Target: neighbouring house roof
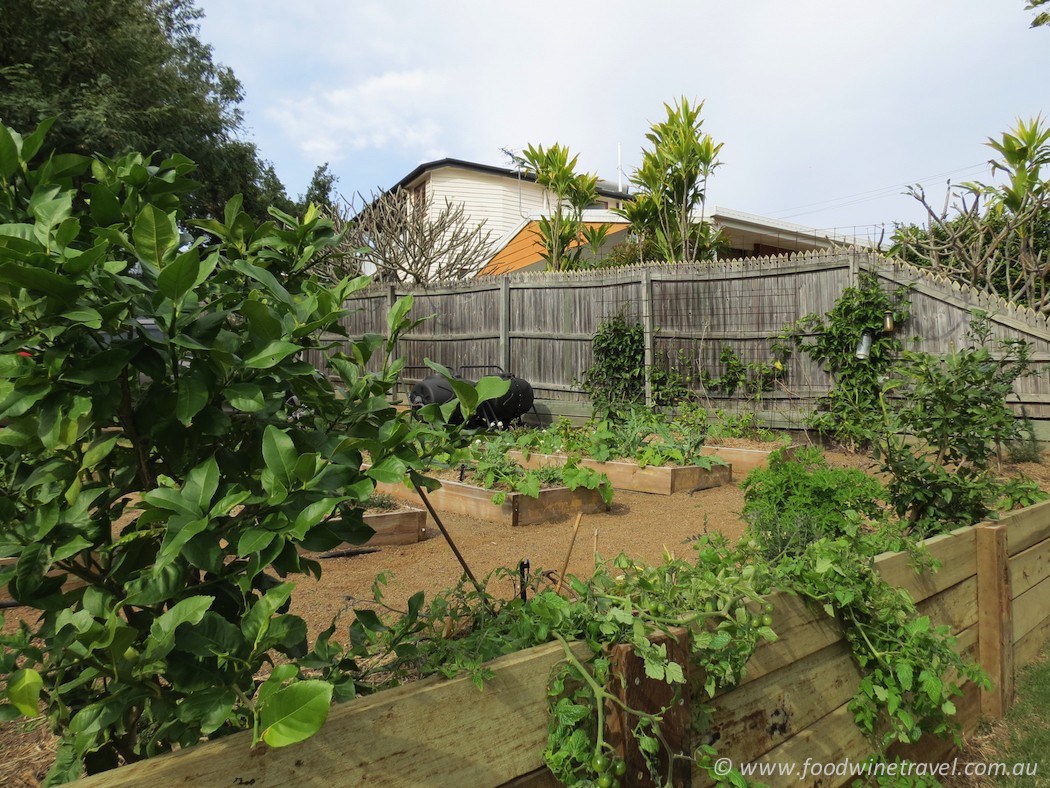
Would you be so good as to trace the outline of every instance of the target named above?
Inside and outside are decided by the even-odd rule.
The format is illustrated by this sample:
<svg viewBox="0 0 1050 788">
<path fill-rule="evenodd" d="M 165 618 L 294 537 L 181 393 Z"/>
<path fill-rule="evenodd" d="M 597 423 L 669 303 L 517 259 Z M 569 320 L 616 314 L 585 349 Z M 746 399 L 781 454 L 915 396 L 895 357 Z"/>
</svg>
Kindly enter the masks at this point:
<svg viewBox="0 0 1050 788">
<path fill-rule="evenodd" d="M 535 182 L 535 175 L 517 169 L 488 165 L 451 158 L 445 158 L 421 164 L 391 187 L 388 191 L 395 191 L 399 189 L 408 187 L 426 173 L 446 167 L 452 167 L 485 174 Z M 629 194 L 613 188 L 608 182 L 599 180 L 597 188 L 599 196 L 622 200 L 630 199 Z"/>
<path fill-rule="evenodd" d="M 705 215 L 704 220 L 722 229 L 730 247 L 729 257 L 763 256 L 828 249 L 838 246 L 858 246 L 869 247 L 870 243 L 862 239 L 825 232 L 817 229 L 720 207 L 711 207 Z M 523 221 L 498 250 L 490 261 L 475 275 L 480 276 L 500 275 L 538 268 L 543 264 L 543 249 L 538 231 L 539 217 L 533 216 Z M 584 212 L 584 225 L 591 227 L 610 224 L 609 237 L 625 232 L 630 227 L 624 218 L 610 211 L 589 210 Z"/>
<path fill-rule="evenodd" d="M 475 276 L 491 276 L 511 273 L 528 269 L 544 263 L 543 247 L 540 241 L 539 219 L 529 219 L 522 224 L 516 233 L 512 234 L 509 240 L 496 254 L 489 263 L 478 272 Z M 626 231 L 629 225 L 620 218 L 618 222 L 585 221 L 584 225 L 589 228 L 596 228 L 604 224 L 613 224 L 609 231 L 609 237 Z M 578 246 L 579 242 L 570 243 L 570 249 Z"/>
</svg>

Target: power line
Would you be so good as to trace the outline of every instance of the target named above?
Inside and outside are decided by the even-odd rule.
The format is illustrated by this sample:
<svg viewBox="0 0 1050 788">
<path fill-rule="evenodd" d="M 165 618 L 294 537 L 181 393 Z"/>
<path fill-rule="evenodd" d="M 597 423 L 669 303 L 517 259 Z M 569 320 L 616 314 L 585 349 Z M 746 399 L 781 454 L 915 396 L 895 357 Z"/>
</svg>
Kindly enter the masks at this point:
<svg viewBox="0 0 1050 788">
<path fill-rule="evenodd" d="M 831 208 L 846 207 L 901 193 L 910 186 L 926 184 L 951 176 L 965 173 L 971 175 L 987 167 L 987 161 L 954 170 L 928 176 L 908 182 L 835 198 L 790 207 L 774 211 L 768 211 L 764 214 L 778 218 L 785 219 L 814 213 Z M 808 208 L 812 210 L 799 210 Z"/>
</svg>

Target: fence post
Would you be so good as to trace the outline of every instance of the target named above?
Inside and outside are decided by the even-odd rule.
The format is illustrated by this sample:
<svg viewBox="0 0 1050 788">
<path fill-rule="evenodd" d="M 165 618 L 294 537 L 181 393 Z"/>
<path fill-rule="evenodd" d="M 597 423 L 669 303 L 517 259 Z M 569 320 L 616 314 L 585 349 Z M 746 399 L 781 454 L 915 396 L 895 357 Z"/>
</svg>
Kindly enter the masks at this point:
<svg viewBox="0 0 1050 788">
<path fill-rule="evenodd" d="M 642 318 L 644 349 L 644 394 L 646 407 L 651 408 L 654 403 L 651 378 L 655 355 L 654 350 L 653 302 L 651 272 L 650 268 L 643 268 L 641 282 L 642 294 Z"/>
<path fill-rule="evenodd" d="M 509 277 L 503 276 L 500 281 L 499 337 L 499 353 L 500 365 L 504 372 L 511 373 L 510 328 L 510 311 L 511 305 Z"/>
<path fill-rule="evenodd" d="M 979 661 L 990 677 L 993 687 L 981 693 L 981 713 L 991 718 L 1001 718 L 1012 705 L 1014 693 L 1014 655 L 1012 598 L 1008 559 L 1007 524 L 979 525 L 976 530 L 978 627 Z"/>
</svg>

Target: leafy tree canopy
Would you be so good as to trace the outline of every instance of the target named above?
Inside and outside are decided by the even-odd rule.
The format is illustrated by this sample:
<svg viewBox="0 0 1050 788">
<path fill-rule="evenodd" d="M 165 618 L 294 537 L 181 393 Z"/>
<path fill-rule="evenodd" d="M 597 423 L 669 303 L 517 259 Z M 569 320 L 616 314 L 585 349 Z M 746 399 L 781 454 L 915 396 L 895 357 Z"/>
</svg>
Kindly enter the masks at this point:
<svg viewBox="0 0 1050 788">
<path fill-rule="evenodd" d="M 0 15 L 0 120 L 16 128 L 32 128 L 47 117 L 58 116 L 47 140 L 58 151 L 115 156 L 134 150 L 186 155 L 197 163 L 200 185 L 186 203 L 192 213 L 219 216 L 227 199 L 238 192 L 244 196 L 244 210 L 261 219 L 270 204 L 287 211 L 293 207 L 271 165 L 260 159 L 255 145 L 237 137 L 243 121 L 238 105 L 242 98 L 241 85 L 230 69 L 212 61 L 212 48 L 198 38 L 201 13 L 192 0 L 42 0 L 30 4 L 4 1 Z"/>
</svg>

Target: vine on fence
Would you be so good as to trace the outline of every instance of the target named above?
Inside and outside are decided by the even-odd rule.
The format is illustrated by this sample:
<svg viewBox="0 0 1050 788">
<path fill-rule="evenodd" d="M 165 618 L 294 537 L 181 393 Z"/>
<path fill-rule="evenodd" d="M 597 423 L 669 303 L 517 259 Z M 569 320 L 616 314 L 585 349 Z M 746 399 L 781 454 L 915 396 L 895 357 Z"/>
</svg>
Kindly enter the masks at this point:
<svg viewBox="0 0 1050 788">
<path fill-rule="evenodd" d="M 593 363 L 584 373 L 582 387 L 590 399 L 595 414 L 600 416 L 615 415 L 632 407 L 645 405 L 645 388 L 647 374 L 654 403 L 658 405 L 671 404 L 689 395 L 680 375 L 672 369 L 659 366 L 646 367 L 644 329 L 640 324 L 628 319 L 625 307 L 618 313 L 603 320 L 595 334 L 592 343 Z"/>
<path fill-rule="evenodd" d="M 910 306 L 905 288 L 899 288 L 890 293 L 882 290 L 874 273 L 861 271 L 858 286 L 845 289 L 833 308 L 824 317 L 814 314 L 806 315 L 795 324 L 794 333 L 799 348 L 816 360 L 833 377 L 833 386 L 809 419 L 809 427 L 831 437 L 850 452 L 870 446 L 875 439 L 881 411 L 880 400 L 884 383 L 903 346 L 896 333 L 884 331 L 886 315 L 891 315 L 896 330 L 907 320 Z M 864 357 L 858 356 L 857 349 L 866 334 L 871 337 L 870 348 Z"/>
</svg>

